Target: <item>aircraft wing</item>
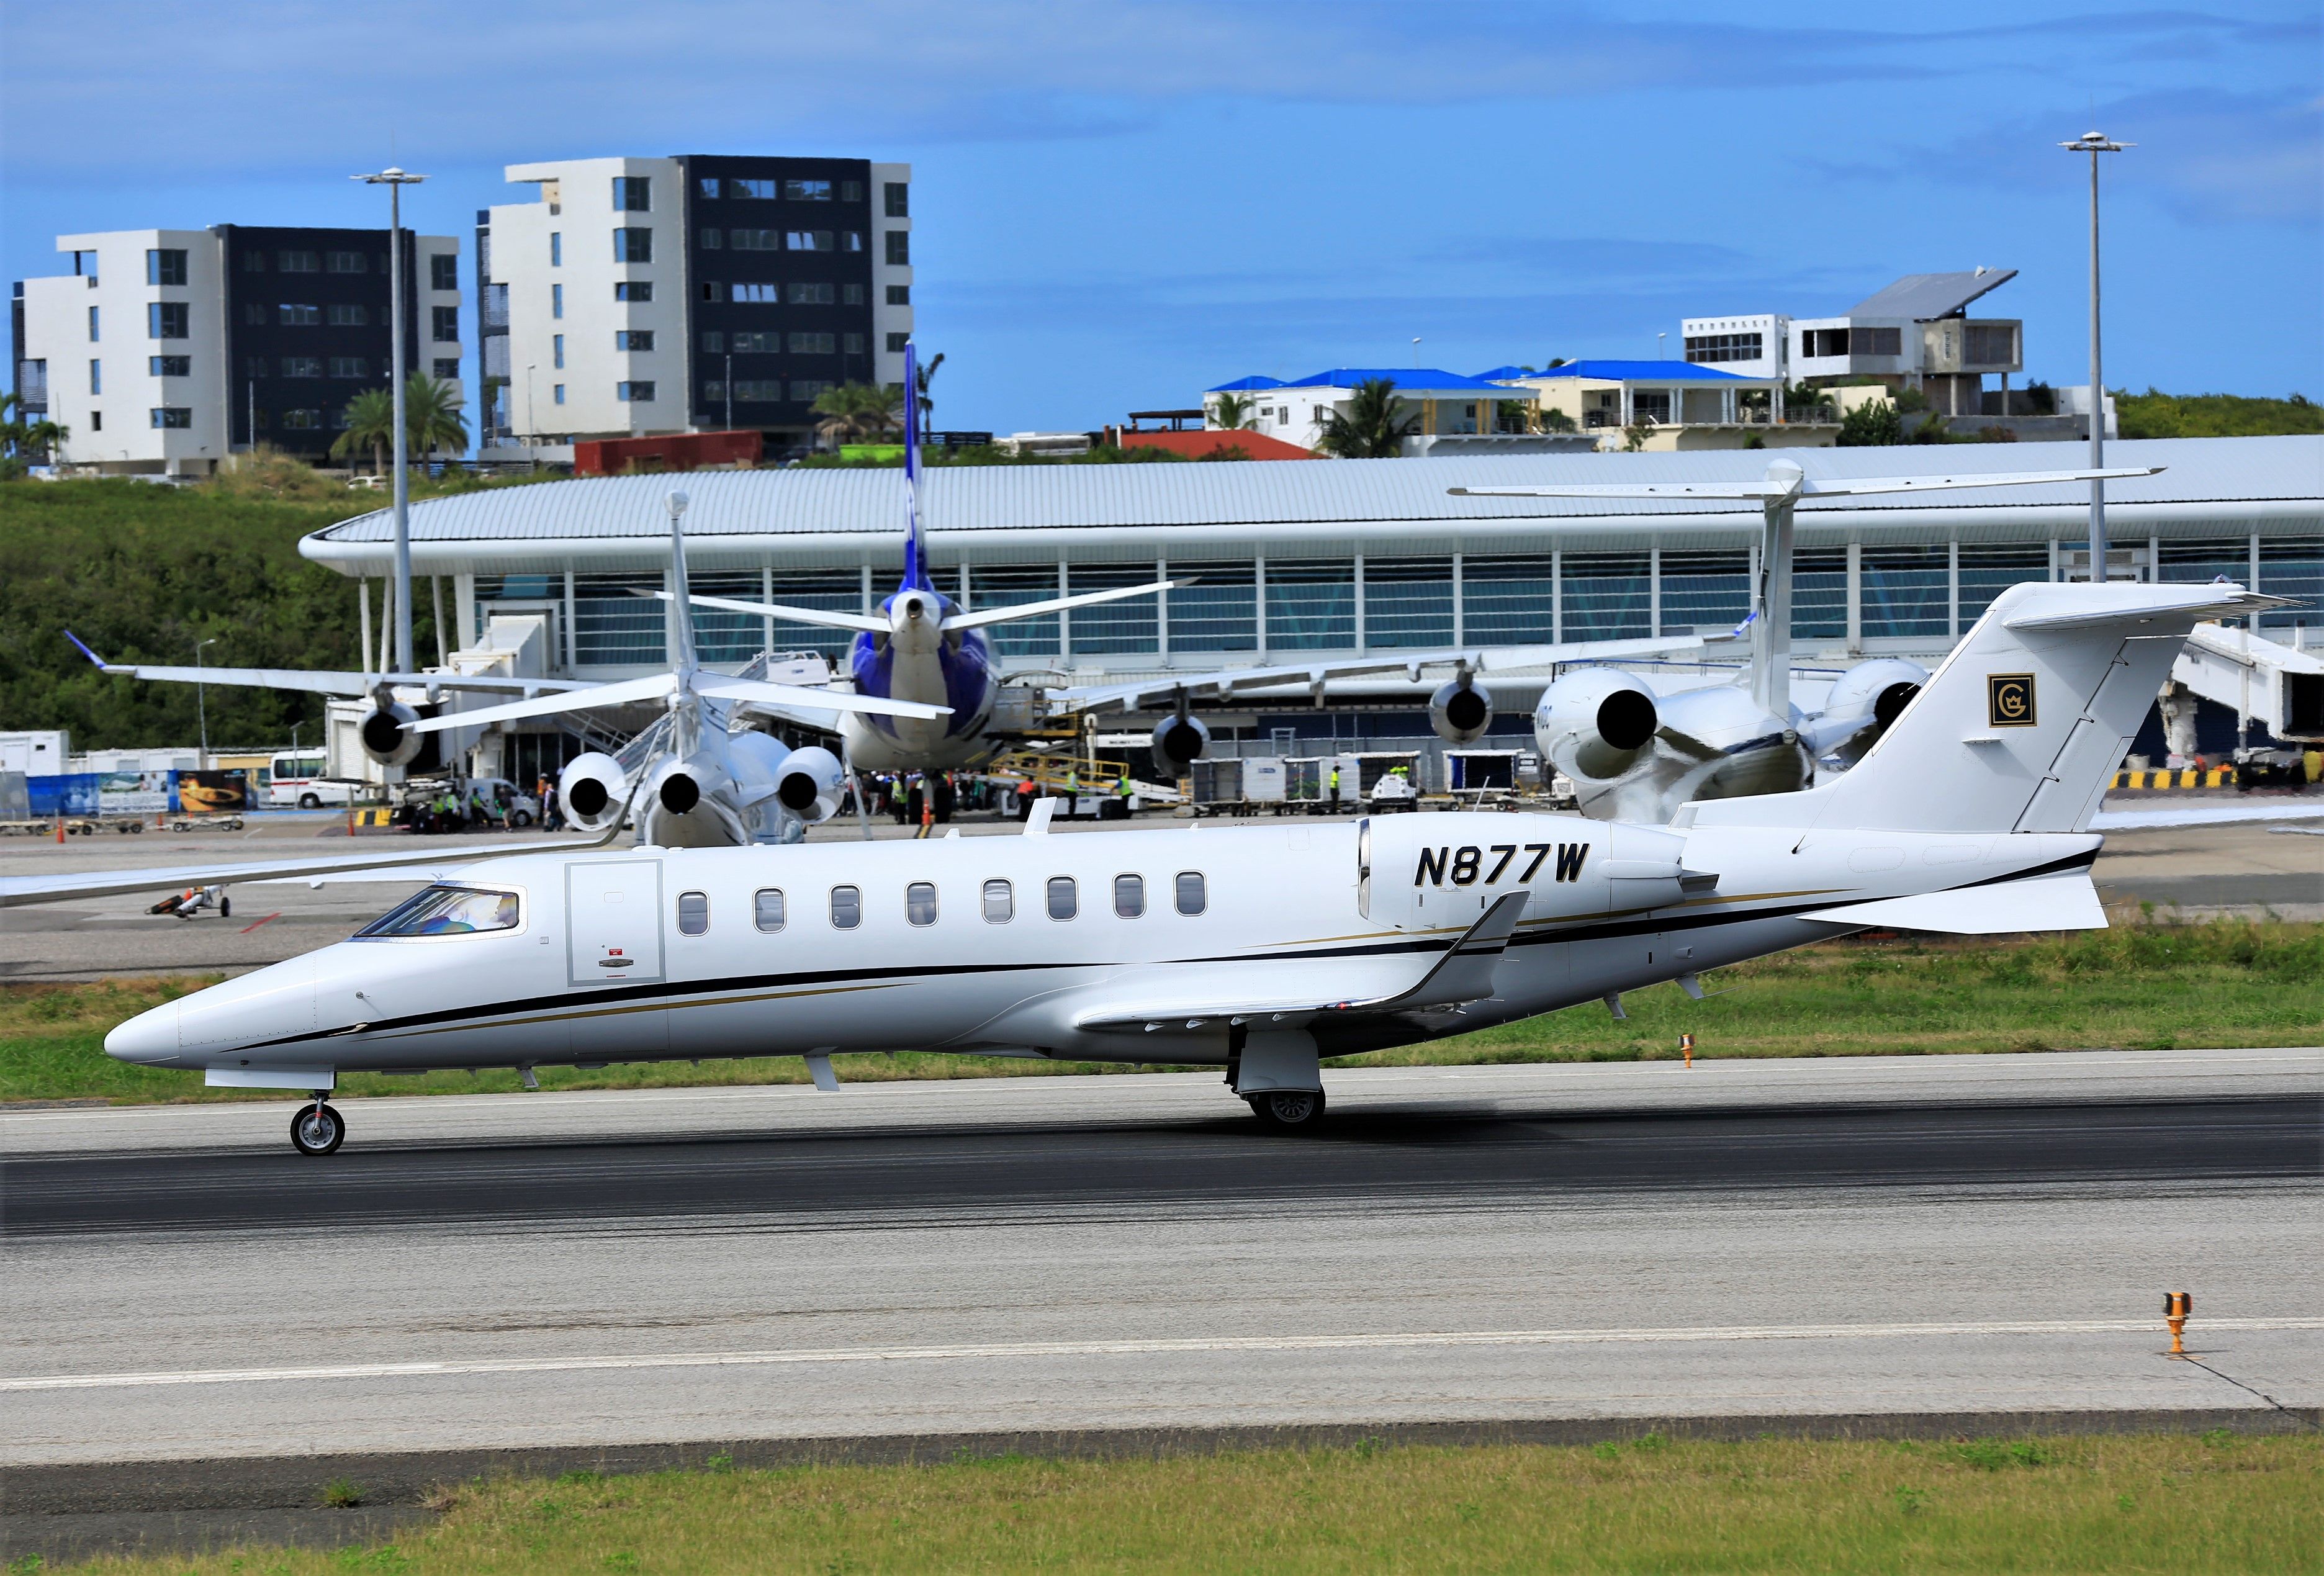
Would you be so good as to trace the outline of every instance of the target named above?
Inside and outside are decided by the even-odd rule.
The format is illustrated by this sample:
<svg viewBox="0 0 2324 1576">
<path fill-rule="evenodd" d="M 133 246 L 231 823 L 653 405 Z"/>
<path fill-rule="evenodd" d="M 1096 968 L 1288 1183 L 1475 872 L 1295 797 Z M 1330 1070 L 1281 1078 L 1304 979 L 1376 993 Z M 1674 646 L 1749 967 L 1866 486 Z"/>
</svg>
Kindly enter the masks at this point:
<svg viewBox="0 0 2324 1576">
<path fill-rule="evenodd" d="M 1303 685 L 1315 687 L 1331 679 L 1405 671 L 1416 681 L 1424 668 L 1465 666 L 1478 672 L 1509 671 L 1564 663 L 1668 655 L 1704 650 L 1742 639 L 1740 628 L 1717 636 L 1696 635 L 1409 652 L 1294 665 L 1222 670 L 1152 678 L 1122 685 L 1073 687 L 1048 692 L 1053 704 L 1071 711 L 1139 710 L 1151 704 L 1173 702 L 1181 691 L 1193 697 L 1225 699 L 1248 690 Z"/>
<path fill-rule="evenodd" d="M 584 688 L 583 681 L 426 673 L 367 674 L 344 671 L 107 663 L 67 630 L 66 636 L 104 673 L 148 680 L 254 687 L 353 697 L 367 696 L 382 682 L 398 686 L 429 687 L 440 689 L 530 695 Z"/>
<path fill-rule="evenodd" d="M 841 630 L 882 633 L 890 631 L 890 622 L 881 617 L 827 610 L 808 609 L 786 604 L 762 604 L 690 593 L 687 600 L 690 605 Z M 669 591 L 637 589 L 634 594 L 666 601 L 674 599 Z"/>
<path fill-rule="evenodd" d="M 670 695 L 678 681 L 674 674 L 662 674 L 628 680 L 604 683 L 557 695 L 422 719 L 412 726 L 414 732 L 422 733 L 486 725 L 503 721 L 650 701 Z"/>
<path fill-rule="evenodd" d="M 1417 982 L 1400 991 L 1367 999 L 1322 1001 L 1296 997 L 1191 997 L 1144 1004 L 1109 1004 L 1082 1013 L 1074 1020 L 1075 1028 L 1098 1032 L 1145 1033 L 1227 1026 L 1298 1027 L 1337 1014 L 1389 1012 L 1455 1005 L 1491 995 L 1493 971 L 1515 930 L 1530 894 L 1523 890 L 1502 895 L 1477 921 L 1434 958 Z"/>
<path fill-rule="evenodd" d="M 859 694 L 852 691 L 789 686 L 722 677 L 706 673 L 696 675 L 692 684 L 696 693 L 710 697 L 744 702 L 764 708 L 801 708 L 825 713 L 843 712 L 928 719 L 952 714 L 950 707 Z"/>
</svg>

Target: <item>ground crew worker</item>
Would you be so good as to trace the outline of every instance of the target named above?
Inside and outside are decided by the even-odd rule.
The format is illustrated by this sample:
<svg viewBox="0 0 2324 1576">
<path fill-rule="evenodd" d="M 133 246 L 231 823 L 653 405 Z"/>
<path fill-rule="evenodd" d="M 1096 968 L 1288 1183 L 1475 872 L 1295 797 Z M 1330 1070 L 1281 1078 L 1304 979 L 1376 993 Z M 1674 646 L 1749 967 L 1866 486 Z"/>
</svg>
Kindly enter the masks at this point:
<svg viewBox="0 0 2324 1576">
<path fill-rule="evenodd" d="M 1330 771 L 1330 797 L 1335 807 L 1339 805 L 1341 795 L 1341 775 L 1339 767 L 1335 760 Z"/>
</svg>

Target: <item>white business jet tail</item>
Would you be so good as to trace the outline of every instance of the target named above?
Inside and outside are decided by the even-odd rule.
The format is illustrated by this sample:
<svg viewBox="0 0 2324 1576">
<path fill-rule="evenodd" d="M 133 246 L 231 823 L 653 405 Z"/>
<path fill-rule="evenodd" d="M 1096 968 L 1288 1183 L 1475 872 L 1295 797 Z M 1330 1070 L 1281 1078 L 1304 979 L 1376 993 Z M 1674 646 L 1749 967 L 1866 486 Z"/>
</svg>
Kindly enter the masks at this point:
<svg viewBox="0 0 2324 1576">
<path fill-rule="evenodd" d="M 2005 590 L 1886 733 L 1845 777 L 1803 793 L 1697 804 L 1687 825 L 1797 825 L 1803 832 L 1878 829 L 1938 833 L 2083 832 L 2190 630 L 2200 620 L 2246 614 L 2277 602 L 2223 582 L 2190 585 L 2025 584 Z"/>
</svg>

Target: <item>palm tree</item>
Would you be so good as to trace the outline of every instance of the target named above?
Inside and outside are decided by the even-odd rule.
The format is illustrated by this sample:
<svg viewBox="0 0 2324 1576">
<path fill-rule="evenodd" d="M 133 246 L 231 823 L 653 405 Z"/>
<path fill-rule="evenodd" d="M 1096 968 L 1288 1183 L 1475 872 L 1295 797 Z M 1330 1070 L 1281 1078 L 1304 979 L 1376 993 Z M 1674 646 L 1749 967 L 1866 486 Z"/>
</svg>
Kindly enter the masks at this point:
<svg viewBox="0 0 2324 1576">
<path fill-rule="evenodd" d="M 1401 454 L 1401 440 L 1418 425 L 1418 418 L 1396 399 L 1394 379 L 1381 378 L 1360 382 L 1345 413 L 1335 411 L 1327 418 L 1316 447 L 1335 457 L 1356 458 L 1394 457 Z"/>
<path fill-rule="evenodd" d="M 900 429 L 902 422 L 903 393 L 900 388 L 851 382 L 830 388 L 818 396 L 810 408 L 825 419 L 817 424 L 817 436 L 835 447 Z"/>
<path fill-rule="evenodd" d="M 1247 426 L 1255 402 L 1248 396 L 1230 392 L 1219 393 L 1212 404 L 1212 419 L 1217 429 L 1226 430 L 1242 429 Z"/>
<path fill-rule="evenodd" d="M 433 454 L 439 447 L 456 451 L 466 448 L 469 436 L 463 408 L 464 397 L 457 382 L 438 379 L 415 370 L 408 376 L 405 390 L 407 445 L 422 452 L 424 465 L 432 465 Z"/>
<path fill-rule="evenodd" d="M 67 428 L 47 419 L 28 422 L 23 419 L 22 400 L 14 393 L 0 392 L 0 475 L 14 475 L 31 460 L 48 458 L 69 435 Z"/>
<path fill-rule="evenodd" d="M 343 415 L 345 429 L 333 442 L 329 451 L 334 456 L 346 457 L 368 450 L 374 460 L 374 475 L 384 475 L 386 454 L 393 442 L 393 420 L 392 400 L 390 391 L 383 388 L 361 392 L 347 403 Z"/>
<path fill-rule="evenodd" d="M 933 429 L 933 401 L 930 386 L 934 375 L 946 359 L 945 353 L 938 353 L 918 367 L 916 390 L 920 429 L 924 435 Z"/>
</svg>

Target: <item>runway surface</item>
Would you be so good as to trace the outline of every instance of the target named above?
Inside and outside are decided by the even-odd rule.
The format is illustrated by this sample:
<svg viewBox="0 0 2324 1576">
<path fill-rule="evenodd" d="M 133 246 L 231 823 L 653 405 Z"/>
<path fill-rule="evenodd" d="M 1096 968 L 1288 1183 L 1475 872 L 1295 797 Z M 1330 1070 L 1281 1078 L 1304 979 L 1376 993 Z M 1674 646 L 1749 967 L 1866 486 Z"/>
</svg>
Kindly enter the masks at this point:
<svg viewBox="0 0 2324 1576">
<path fill-rule="evenodd" d="M 2324 1260 L 2316 1251 L 2324 1052 L 2305 1050 L 1336 1072 L 1330 1130 L 1313 1139 L 1267 1136 L 1204 1074 L 575 1094 L 348 1101 L 349 1147 L 319 1164 L 290 1152 L 288 1105 L 0 1112 L 11 1318 L 0 1388 L 0 1463 L 1018 1431 L 1683 1416 L 2307 1407 L 2324 1403 Z M 2160 1294 L 2194 1290 L 2203 1367 L 2161 1359 Z"/>
</svg>

